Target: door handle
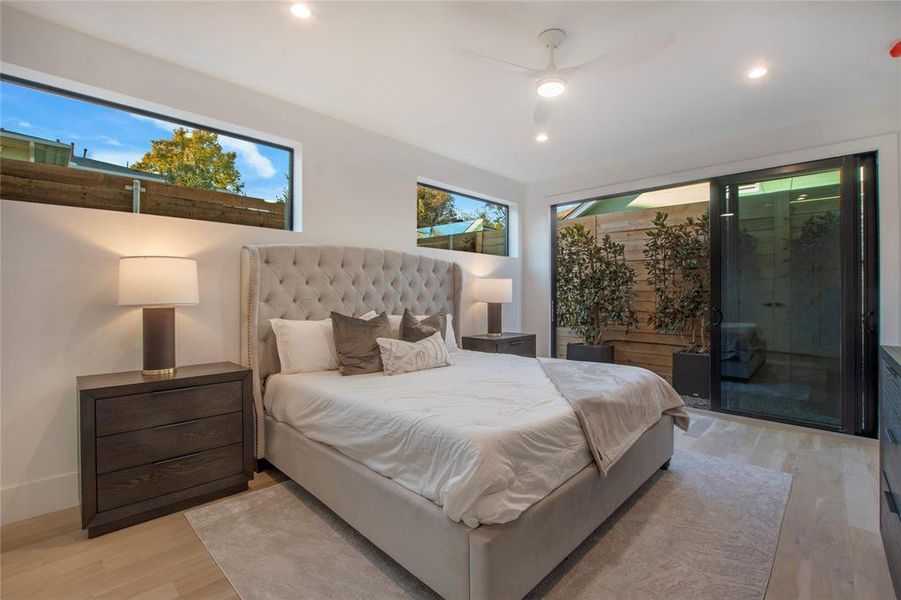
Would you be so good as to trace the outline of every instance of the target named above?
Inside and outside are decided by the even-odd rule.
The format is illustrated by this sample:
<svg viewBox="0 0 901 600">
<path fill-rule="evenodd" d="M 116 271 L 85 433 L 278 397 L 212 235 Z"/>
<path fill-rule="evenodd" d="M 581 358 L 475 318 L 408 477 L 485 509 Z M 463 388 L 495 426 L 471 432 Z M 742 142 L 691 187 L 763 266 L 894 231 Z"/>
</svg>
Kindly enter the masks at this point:
<svg viewBox="0 0 901 600">
<path fill-rule="evenodd" d="M 898 507 L 893 494 L 891 490 L 884 490 L 883 492 L 885 496 L 886 502 L 888 506 L 889 511 L 897 515 L 899 514 Z"/>
<path fill-rule="evenodd" d="M 715 306 L 711 308 L 711 315 L 712 317 L 711 322 L 711 326 L 716 327 L 720 326 L 723 321 L 723 313 L 719 307 Z"/>
</svg>

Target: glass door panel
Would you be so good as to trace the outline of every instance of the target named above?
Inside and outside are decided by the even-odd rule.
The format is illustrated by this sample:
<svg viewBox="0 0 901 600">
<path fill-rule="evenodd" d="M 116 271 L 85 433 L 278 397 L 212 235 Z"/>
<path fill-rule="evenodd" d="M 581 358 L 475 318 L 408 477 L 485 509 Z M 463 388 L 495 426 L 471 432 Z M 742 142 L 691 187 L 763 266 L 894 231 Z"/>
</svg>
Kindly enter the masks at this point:
<svg viewBox="0 0 901 600">
<path fill-rule="evenodd" d="M 714 357 L 718 362 L 719 408 L 728 411 L 808 424 L 839 430 L 843 423 L 842 372 L 842 239 L 841 214 L 842 170 L 840 164 L 833 168 L 793 172 L 789 175 L 723 184 L 719 188 L 719 303 L 718 326 L 714 328 L 718 349 Z"/>
</svg>

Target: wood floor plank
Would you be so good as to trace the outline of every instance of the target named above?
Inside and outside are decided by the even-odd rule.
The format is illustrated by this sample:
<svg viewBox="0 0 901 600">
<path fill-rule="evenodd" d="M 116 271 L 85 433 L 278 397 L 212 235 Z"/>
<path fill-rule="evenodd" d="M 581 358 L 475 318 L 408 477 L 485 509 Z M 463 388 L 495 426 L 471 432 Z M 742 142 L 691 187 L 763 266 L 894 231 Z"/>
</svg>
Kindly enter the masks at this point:
<svg viewBox="0 0 901 600">
<path fill-rule="evenodd" d="M 692 426 L 686 434 L 677 430 L 675 448 L 684 449 L 794 474 L 766 599 L 773 600 L 801 598 L 822 599 L 834 598 L 893 599 L 893 593 L 878 528 L 878 447 L 867 441 L 794 427 L 692 410 Z M 0 531 L 0 587 L 4 600 L 23 598 L 47 600 L 138 598 L 142 600 L 195 599 L 232 600 L 238 597 L 181 512 L 90 540 L 80 529 L 77 507 L 4 526 Z M 257 474 L 250 487 L 259 489 L 286 479 L 276 470 Z"/>
</svg>

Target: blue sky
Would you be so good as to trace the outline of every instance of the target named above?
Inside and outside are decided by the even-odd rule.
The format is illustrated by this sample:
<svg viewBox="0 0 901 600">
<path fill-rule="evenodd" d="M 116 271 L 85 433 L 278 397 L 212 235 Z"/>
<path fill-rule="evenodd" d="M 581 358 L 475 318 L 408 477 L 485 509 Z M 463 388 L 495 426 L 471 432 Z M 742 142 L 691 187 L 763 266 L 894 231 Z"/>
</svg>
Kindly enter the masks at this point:
<svg viewBox="0 0 901 600">
<path fill-rule="evenodd" d="M 151 140 L 169 138 L 176 125 L 162 120 L 149 118 L 105 106 L 53 94 L 4 81 L 0 83 L 0 126 L 7 130 L 68 143 L 75 142 L 77 157 L 87 148 L 89 158 L 124 166 L 137 161 L 149 150 Z M 286 184 L 285 174 L 289 169 L 290 156 L 288 151 L 221 135 L 219 141 L 225 151 L 235 151 L 237 155 L 236 165 L 241 174 L 246 195 L 271 200 L 278 197 Z"/>
<path fill-rule="evenodd" d="M 451 193 L 455 208 L 458 213 L 469 215 L 475 213 L 486 206 L 486 202 L 475 199 L 465 196 L 453 193 Z"/>
</svg>

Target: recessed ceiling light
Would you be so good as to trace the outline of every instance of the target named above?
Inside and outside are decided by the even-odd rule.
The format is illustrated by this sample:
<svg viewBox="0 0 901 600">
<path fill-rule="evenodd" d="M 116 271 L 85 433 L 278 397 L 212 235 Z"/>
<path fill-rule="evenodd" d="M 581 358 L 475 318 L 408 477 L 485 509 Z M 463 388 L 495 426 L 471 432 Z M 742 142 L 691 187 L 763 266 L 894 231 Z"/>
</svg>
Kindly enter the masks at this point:
<svg viewBox="0 0 901 600">
<path fill-rule="evenodd" d="M 545 98 L 551 98 L 559 96 L 565 92 L 566 88 L 565 80 L 558 78 L 547 78 L 538 82 L 536 89 L 538 95 Z"/>
<path fill-rule="evenodd" d="M 300 3 L 295 3 L 290 6 L 290 11 L 292 15 L 300 19 L 306 19 L 310 18 L 312 14 L 310 8 L 306 4 Z"/>
<path fill-rule="evenodd" d="M 749 79 L 758 79 L 764 76 L 768 73 L 768 69 L 764 66 L 756 66 L 749 71 L 747 75 Z"/>
<path fill-rule="evenodd" d="M 535 140 L 538 142 L 545 142 L 549 139 L 547 134 L 545 133 L 540 133 L 536 135 Z"/>
</svg>

